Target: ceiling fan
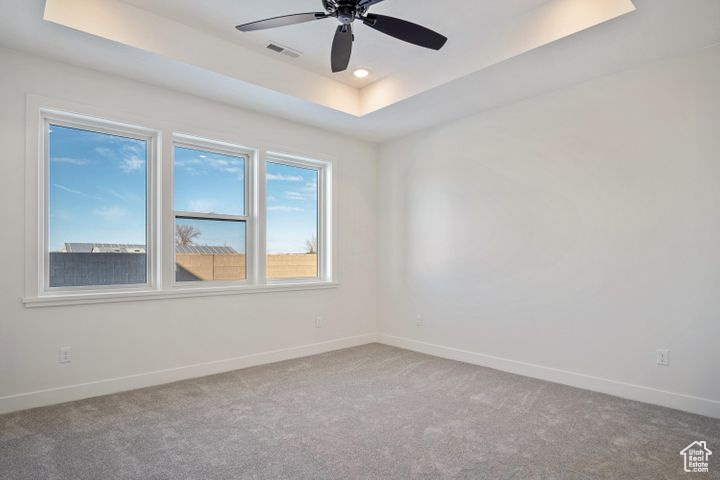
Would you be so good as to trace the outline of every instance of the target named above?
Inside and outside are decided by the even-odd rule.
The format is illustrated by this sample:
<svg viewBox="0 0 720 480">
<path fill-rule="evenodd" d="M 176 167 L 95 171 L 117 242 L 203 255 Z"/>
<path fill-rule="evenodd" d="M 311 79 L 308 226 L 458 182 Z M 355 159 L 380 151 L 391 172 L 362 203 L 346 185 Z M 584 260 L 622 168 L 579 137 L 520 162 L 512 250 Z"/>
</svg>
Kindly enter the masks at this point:
<svg viewBox="0 0 720 480">
<path fill-rule="evenodd" d="M 352 26 L 355 20 L 360 20 L 366 25 L 374 29 L 403 41 L 430 49 L 439 50 L 448 42 L 446 37 L 425 27 L 397 18 L 376 14 L 368 13 L 368 8 L 384 0 L 321 0 L 326 12 L 303 13 L 270 18 L 236 26 L 239 31 L 247 32 L 291 25 L 329 18 L 336 18 L 340 23 L 336 31 L 332 46 L 331 62 L 332 72 L 337 73 L 347 69 L 351 57 L 354 38 Z"/>
</svg>

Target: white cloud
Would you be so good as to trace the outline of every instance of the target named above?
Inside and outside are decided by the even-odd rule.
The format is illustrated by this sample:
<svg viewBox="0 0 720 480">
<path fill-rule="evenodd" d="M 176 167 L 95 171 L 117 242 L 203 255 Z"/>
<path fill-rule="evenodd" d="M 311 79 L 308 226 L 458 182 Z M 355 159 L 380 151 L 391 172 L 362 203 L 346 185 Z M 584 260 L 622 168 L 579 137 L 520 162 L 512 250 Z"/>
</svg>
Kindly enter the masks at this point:
<svg viewBox="0 0 720 480">
<path fill-rule="evenodd" d="M 102 188 L 102 190 L 111 195 L 119 199 L 119 200 L 126 201 L 128 200 L 127 197 L 120 193 L 112 189 L 108 188 Z"/>
<path fill-rule="evenodd" d="M 305 200 L 305 196 L 301 193 L 293 191 L 289 191 L 285 192 L 285 197 L 288 199 L 292 200 L 303 201 Z"/>
<path fill-rule="evenodd" d="M 189 203 L 189 208 L 191 212 L 209 213 L 214 211 L 215 204 L 212 201 L 200 199 L 198 200 L 191 200 Z"/>
<path fill-rule="evenodd" d="M 269 211 L 291 212 L 297 212 L 304 211 L 304 209 L 297 207 L 295 207 L 279 205 L 280 206 L 273 206 L 267 207 L 268 212 Z"/>
<path fill-rule="evenodd" d="M 181 167 L 187 172 L 194 176 L 205 173 L 205 168 L 213 169 L 224 173 L 239 174 L 238 179 L 242 181 L 244 170 L 244 161 L 242 158 L 230 157 L 221 157 L 213 155 L 198 155 L 197 157 L 174 161 L 176 167 Z"/>
<path fill-rule="evenodd" d="M 306 183 L 302 190 L 301 191 L 305 193 L 315 193 L 317 190 L 317 182 L 318 181 L 314 180 L 312 182 Z"/>
<path fill-rule="evenodd" d="M 269 181 L 274 181 L 297 182 L 302 182 L 304 177 L 298 176 L 288 175 L 276 174 L 267 174 L 265 178 Z"/>
<path fill-rule="evenodd" d="M 118 219 L 127 216 L 129 212 L 125 209 L 121 207 L 114 206 L 112 207 L 94 209 L 93 214 L 108 220 Z"/>
<path fill-rule="evenodd" d="M 63 157 L 53 157 L 49 159 L 51 162 L 65 164 L 80 166 L 86 165 L 90 162 L 88 160 L 75 158 Z"/>
<path fill-rule="evenodd" d="M 317 192 L 317 184 L 315 181 L 306 183 L 301 189 L 290 191 L 284 191 L 284 198 L 295 201 L 304 201 L 310 199 L 315 199 Z"/>
<path fill-rule="evenodd" d="M 98 147 L 94 149 L 97 153 L 107 158 L 111 158 L 113 155 L 112 151 L 110 149 L 103 147 Z"/>
<path fill-rule="evenodd" d="M 129 173 L 140 170 L 144 168 L 145 160 L 137 156 L 127 157 L 122 159 L 120 167 L 124 172 Z"/>
<path fill-rule="evenodd" d="M 234 159 L 228 160 L 209 157 L 203 161 L 212 168 L 218 170 L 222 172 L 235 174 L 244 172 L 243 171 L 244 164 L 243 160 L 238 159 Z"/>
<path fill-rule="evenodd" d="M 127 202 L 133 201 L 134 202 L 138 202 L 144 200 L 141 196 L 131 193 L 126 192 L 122 193 L 107 187 L 99 187 L 102 191 L 122 201 Z"/>
<path fill-rule="evenodd" d="M 107 159 L 116 160 L 120 157 L 119 168 L 126 173 L 130 173 L 144 169 L 145 164 L 145 160 L 142 156 L 143 154 L 143 150 L 139 145 L 129 144 L 124 144 L 120 149 L 120 151 L 114 150 L 104 147 L 99 147 L 95 148 L 95 151 Z"/>
<path fill-rule="evenodd" d="M 124 153 L 133 156 L 139 156 L 142 152 L 143 154 L 143 150 L 139 145 L 135 144 L 129 144 L 125 143 L 121 148 L 123 152 Z"/>
<path fill-rule="evenodd" d="M 95 196 L 94 196 L 78 190 L 72 189 L 63 185 L 57 184 L 53 184 L 53 186 L 57 188 L 66 192 L 78 195 L 96 200 L 102 201 L 105 199 Z"/>
</svg>

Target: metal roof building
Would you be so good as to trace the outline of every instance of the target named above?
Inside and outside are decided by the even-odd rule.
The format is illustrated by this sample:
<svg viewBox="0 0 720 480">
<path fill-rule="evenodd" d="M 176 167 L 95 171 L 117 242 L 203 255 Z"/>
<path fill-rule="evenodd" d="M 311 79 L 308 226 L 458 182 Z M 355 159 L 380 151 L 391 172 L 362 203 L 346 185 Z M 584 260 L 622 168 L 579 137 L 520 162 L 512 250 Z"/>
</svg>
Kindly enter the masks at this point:
<svg viewBox="0 0 720 480">
<path fill-rule="evenodd" d="M 65 243 L 64 253 L 142 253 L 146 253 L 146 245 L 128 244 L 87 243 Z M 182 246 L 176 245 L 176 252 L 180 254 L 204 254 L 227 255 L 232 255 L 240 253 L 231 247 L 223 246 L 216 246 L 196 245 Z"/>
</svg>

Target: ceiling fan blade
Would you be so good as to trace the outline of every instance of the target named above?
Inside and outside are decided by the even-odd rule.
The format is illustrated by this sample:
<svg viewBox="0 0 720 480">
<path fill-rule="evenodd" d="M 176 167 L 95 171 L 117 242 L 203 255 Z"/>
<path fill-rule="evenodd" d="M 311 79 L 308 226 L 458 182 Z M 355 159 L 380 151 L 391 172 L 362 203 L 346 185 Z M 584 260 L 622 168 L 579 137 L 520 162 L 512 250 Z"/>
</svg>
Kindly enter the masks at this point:
<svg viewBox="0 0 720 480">
<path fill-rule="evenodd" d="M 346 70 L 349 64 L 352 52 L 353 37 L 352 26 L 348 24 L 339 26 L 336 31 L 332 46 L 331 64 L 333 73 L 340 72 Z"/>
<path fill-rule="evenodd" d="M 318 20 L 330 17 L 327 13 L 317 13 L 305 13 L 276 17 L 270 18 L 236 26 L 238 30 L 245 32 L 267 29 L 286 26 Z"/>
<path fill-rule="evenodd" d="M 440 50 L 444 46 L 447 41 L 446 37 L 425 27 L 400 19 L 383 15 L 371 14 L 367 14 L 363 19 L 365 25 L 386 34 L 409 43 L 436 50 Z"/>
<path fill-rule="evenodd" d="M 364 7 L 366 8 L 378 3 L 379 3 L 385 0 L 361 0 L 358 4 L 359 7 Z"/>
</svg>

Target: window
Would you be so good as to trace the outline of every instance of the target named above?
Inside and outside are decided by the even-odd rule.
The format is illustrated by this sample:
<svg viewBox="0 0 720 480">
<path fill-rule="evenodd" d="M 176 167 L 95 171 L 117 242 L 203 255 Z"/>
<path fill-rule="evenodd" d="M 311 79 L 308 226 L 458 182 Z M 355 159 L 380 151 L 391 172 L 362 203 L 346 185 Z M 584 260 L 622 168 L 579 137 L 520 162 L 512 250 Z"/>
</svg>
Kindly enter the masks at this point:
<svg viewBox="0 0 720 480">
<path fill-rule="evenodd" d="M 321 177 L 322 167 L 311 163 L 272 158 L 266 162 L 266 226 L 267 230 L 266 267 L 266 275 L 269 280 L 304 279 L 311 279 L 320 277 L 319 252 L 323 246 L 321 233 L 319 229 L 320 217 L 320 204 L 319 185 Z"/>
<path fill-rule="evenodd" d="M 72 287 L 97 287 L 119 285 L 147 285 L 149 277 L 148 248 L 148 213 L 147 192 L 150 139 L 141 135 L 100 124 L 92 125 L 47 118 L 44 125 L 47 140 L 46 157 L 46 199 L 47 203 L 46 230 L 46 288 L 57 289 Z"/>
<path fill-rule="evenodd" d="M 264 151 L 174 132 L 170 120 L 163 131 L 77 114 L 64 113 L 48 105 L 44 98 L 28 96 L 28 119 L 38 118 L 40 127 L 28 129 L 28 143 L 37 142 L 38 150 L 28 149 L 26 203 L 28 244 L 37 246 L 26 251 L 26 295 L 23 301 L 28 306 L 58 305 L 153 298 L 244 293 L 262 290 L 333 288 L 332 239 L 331 163 Z M 65 108 L 69 103 L 55 102 Z"/>
<path fill-rule="evenodd" d="M 242 281 L 247 280 L 247 236 L 250 217 L 247 213 L 247 175 L 249 156 L 239 149 L 205 141 L 192 143 L 190 139 L 181 143 L 177 141 L 174 147 L 175 266 L 175 282 Z"/>
</svg>

